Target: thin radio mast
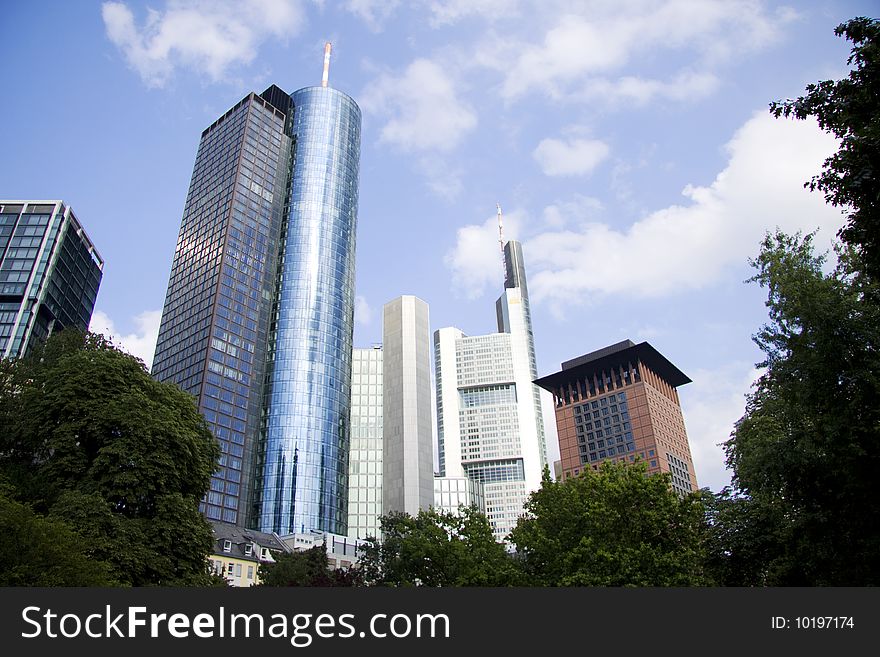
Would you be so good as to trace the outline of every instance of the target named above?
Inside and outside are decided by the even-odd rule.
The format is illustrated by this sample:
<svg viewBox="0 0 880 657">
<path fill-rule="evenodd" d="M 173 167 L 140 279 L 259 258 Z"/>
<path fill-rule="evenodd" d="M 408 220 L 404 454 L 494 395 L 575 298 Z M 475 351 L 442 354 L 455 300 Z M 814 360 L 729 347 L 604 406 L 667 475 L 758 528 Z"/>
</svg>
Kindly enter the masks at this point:
<svg viewBox="0 0 880 657">
<path fill-rule="evenodd" d="M 325 43 L 324 51 L 323 70 L 322 80 L 321 87 L 327 87 L 328 85 L 329 71 L 330 57 L 332 45 L 329 41 Z"/>
<path fill-rule="evenodd" d="M 497 215 L 498 220 L 499 238 L 499 243 L 500 249 L 503 256 L 503 222 L 502 211 L 500 203 L 496 203 Z"/>
<path fill-rule="evenodd" d="M 506 269 L 506 263 L 504 255 L 503 227 L 503 220 L 502 211 L 500 203 L 496 203 L 497 214 L 499 235 L 499 246 L 501 254 L 502 262 L 502 266 L 505 271 Z"/>
</svg>

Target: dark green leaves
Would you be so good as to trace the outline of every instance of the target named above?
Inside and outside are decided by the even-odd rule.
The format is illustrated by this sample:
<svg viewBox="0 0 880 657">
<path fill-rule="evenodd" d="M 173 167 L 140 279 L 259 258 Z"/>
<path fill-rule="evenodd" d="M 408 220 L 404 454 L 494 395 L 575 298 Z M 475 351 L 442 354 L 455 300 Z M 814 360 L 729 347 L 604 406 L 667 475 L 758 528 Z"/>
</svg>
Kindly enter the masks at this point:
<svg viewBox="0 0 880 657">
<path fill-rule="evenodd" d="M 806 185 L 812 189 L 823 191 L 827 202 L 845 209 L 848 221 L 839 234 L 845 243 L 858 249 L 865 261 L 866 273 L 876 279 L 880 272 L 880 39 L 880 24 L 877 20 L 861 17 L 838 26 L 834 32 L 854 43 L 848 64 L 854 67 L 846 78 L 836 81 L 825 80 L 808 86 L 805 95 L 795 100 L 779 101 L 770 104 L 773 115 L 804 119 L 815 116 L 821 128 L 840 138 L 840 149 L 825 161 L 823 171 Z"/>
<path fill-rule="evenodd" d="M 36 511 L 64 521 L 80 533 L 90 557 L 107 563 L 116 582 L 132 585 L 179 585 L 208 583 L 204 565 L 213 540 L 209 525 L 198 512 L 199 501 L 207 490 L 220 449 L 197 410 L 193 399 L 174 386 L 153 381 L 139 361 L 115 348 L 100 336 L 64 332 L 54 335 L 40 352 L 17 362 L 4 361 L 0 373 L 0 413 L 5 425 L 0 440 L 0 468 L 14 488 L 16 497 L 32 506 Z"/>
<path fill-rule="evenodd" d="M 769 321 L 754 338 L 765 355 L 765 370 L 748 399 L 746 411 L 725 448 L 740 498 L 720 499 L 718 522 L 728 523 L 731 559 L 749 556 L 742 568 L 754 574 L 749 583 L 779 585 L 856 585 L 880 583 L 880 515 L 874 502 L 874 481 L 880 461 L 880 313 L 877 284 L 862 274 L 864 262 L 857 249 L 839 249 L 837 269 L 827 274 L 823 270 L 824 257 L 813 254 L 811 238 L 778 234 L 767 236 L 757 259 L 755 280 L 768 289 Z"/>
</svg>

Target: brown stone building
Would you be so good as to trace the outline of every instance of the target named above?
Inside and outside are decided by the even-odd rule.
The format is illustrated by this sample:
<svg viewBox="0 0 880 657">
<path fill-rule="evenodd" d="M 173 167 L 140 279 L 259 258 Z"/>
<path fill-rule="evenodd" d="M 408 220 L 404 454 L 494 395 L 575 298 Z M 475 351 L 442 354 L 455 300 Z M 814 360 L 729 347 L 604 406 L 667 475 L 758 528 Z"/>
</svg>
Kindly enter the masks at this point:
<svg viewBox="0 0 880 657">
<path fill-rule="evenodd" d="M 689 383 L 690 379 L 646 341 L 639 344 L 627 340 L 563 363 L 561 371 L 538 379 L 535 383 L 553 393 L 563 477 L 575 476 L 588 467 L 596 468 L 605 460 L 634 462 L 638 459 L 646 462 L 650 473 L 671 472 L 673 489 L 682 493 L 697 490 L 697 483 L 677 390 L 678 386 Z"/>
</svg>

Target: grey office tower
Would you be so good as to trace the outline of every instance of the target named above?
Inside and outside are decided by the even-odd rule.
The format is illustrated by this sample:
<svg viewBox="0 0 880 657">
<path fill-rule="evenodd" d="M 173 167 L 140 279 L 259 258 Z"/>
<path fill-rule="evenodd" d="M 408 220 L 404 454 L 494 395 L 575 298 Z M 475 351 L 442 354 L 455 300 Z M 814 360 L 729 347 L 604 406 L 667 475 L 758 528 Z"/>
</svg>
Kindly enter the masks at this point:
<svg viewBox="0 0 880 657">
<path fill-rule="evenodd" d="M 153 369 L 156 378 L 174 382 L 193 394 L 222 447 L 222 459 L 202 507 L 208 518 L 282 534 L 313 529 L 345 535 L 347 522 L 349 419 L 361 112 L 350 96 L 326 86 L 326 82 L 288 94 L 273 85 L 261 94 L 250 93 L 203 132 L 189 189 L 162 318 Z"/>
</svg>

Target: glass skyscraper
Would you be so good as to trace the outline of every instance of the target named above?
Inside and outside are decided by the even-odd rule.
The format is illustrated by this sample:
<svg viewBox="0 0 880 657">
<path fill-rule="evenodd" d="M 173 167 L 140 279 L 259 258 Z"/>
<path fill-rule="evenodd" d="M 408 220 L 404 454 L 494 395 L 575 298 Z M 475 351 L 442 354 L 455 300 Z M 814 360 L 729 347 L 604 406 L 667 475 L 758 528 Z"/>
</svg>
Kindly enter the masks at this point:
<svg viewBox="0 0 880 657">
<path fill-rule="evenodd" d="M 20 357 L 53 332 L 69 327 L 85 331 L 90 321 L 102 275 L 103 260 L 69 206 L 61 201 L 41 201 L 0 201 L 0 357 Z"/>
<path fill-rule="evenodd" d="M 434 334 L 440 474 L 446 478 L 466 478 L 483 486 L 486 513 L 497 541 L 503 540 L 515 526 L 529 493 L 539 488 L 543 469 L 547 463 L 540 390 L 532 382 L 537 376 L 529 302 L 521 245 L 514 240 L 504 244 L 505 290 L 496 303 L 498 333 L 479 336 L 467 336 L 458 329 L 451 327 L 438 330 Z"/>
<path fill-rule="evenodd" d="M 357 209 L 361 113 L 353 99 L 330 87 L 309 87 L 290 94 L 273 85 L 261 94 L 249 94 L 204 131 L 198 151 L 171 274 L 153 368 L 155 377 L 174 382 L 194 394 L 224 453 L 202 508 L 209 518 L 281 533 L 314 529 L 346 534 L 351 363 L 354 304 L 354 261 Z"/>
<path fill-rule="evenodd" d="M 348 537 L 364 539 L 370 536 L 380 536 L 379 518 L 383 513 L 382 505 L 383 479 L 383 399 L 383 351 L 381 345 L 371 348 L 353 348 L 351 428 L 351 442 L 349 466 L 349 485 Z"/>
<path fill-rule="evenodd" d="M 277 288 L 266 395 L 266 419 L 260 521 L 261 530 L 282 533 L 315 529 L 343 535 L 347 533 L 347 502 L 351 360 L 354 318 L 355 241 L 357 213 L 361 112 L 352 98 L 330 87 L 309 87 L 292 93 L 290 132 L 295 144 L 292 152 L 288 215 Z"/>
</svg>

